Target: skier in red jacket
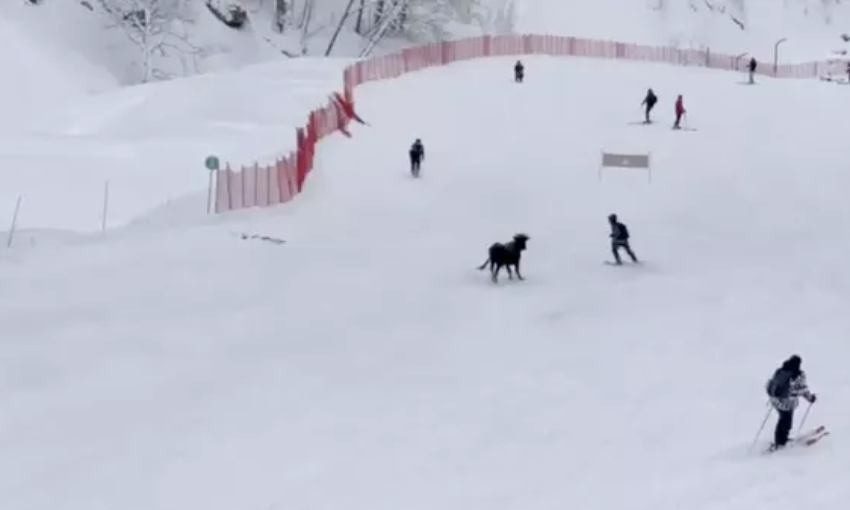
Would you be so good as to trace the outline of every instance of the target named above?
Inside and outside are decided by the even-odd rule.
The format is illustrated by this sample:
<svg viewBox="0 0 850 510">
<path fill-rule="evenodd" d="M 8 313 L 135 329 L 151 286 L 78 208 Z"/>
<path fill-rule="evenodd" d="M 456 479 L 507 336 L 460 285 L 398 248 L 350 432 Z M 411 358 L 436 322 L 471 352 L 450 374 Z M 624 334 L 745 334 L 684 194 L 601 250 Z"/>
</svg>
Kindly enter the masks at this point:
<svg viewBox="0 0 850 510">
<path fill-rule="evenodd" d="M 675 116 L 676 114 L 675 122 L 673 128 L 675 129 L 679 129 L 681 128 L 680 124 L 682 116 L 686 113 L 686 111 L 683 105 L 683 99 L 681 94 L 677 98 L 675 105 Z"/>
</svg>

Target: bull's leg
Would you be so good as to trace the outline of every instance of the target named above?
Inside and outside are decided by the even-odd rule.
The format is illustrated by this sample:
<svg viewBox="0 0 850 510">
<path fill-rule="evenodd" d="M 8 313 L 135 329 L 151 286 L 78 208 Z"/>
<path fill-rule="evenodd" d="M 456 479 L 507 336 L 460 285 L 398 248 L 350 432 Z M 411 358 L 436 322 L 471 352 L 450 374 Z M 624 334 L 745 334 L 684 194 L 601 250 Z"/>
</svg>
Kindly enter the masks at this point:
<svg viewBox="0 0 850 510">
<path fill-rule="evenodd" d="M 519 260 L 518 260 L 515 266 L 515 271 L 518 279 L 520 280 L 524 280 L 523 276 L 521 275 L 520 268 L 520 264 Z"/>
<path fill-rule="evenodd" d="M 501 268 L 501 265 L 495 263 L 491 271 L 491 278 L 493 283 L 497 283 L 498 279 L 498 274 Z"/>
<path fill-rule="evenodd" d="M 513 272 L 510 264 L 507 264 L 505 267 L 510 279 L 512 280 L 513 278 Z"/>
</svg>

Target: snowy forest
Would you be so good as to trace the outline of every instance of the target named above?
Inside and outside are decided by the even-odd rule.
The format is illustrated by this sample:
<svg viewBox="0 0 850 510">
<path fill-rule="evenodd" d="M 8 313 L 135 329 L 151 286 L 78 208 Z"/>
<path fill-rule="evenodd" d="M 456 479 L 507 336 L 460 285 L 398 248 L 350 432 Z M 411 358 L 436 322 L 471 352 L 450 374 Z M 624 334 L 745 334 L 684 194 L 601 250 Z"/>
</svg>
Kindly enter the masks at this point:
<svg viewBox="0 0 850 510">
<path fill-rule="evenodd" d="M 477 35 L 513 33 L 521 0 L 11 0 L 0 3 L 0 16 L 21 19 L 47 42 L 74 52 L 90 64 L 104 70 L 123 86 L 211 72 L 230 70 L 272 60 L 317 57 L 357 58 L 397 51 L 408 46 Z M 847 54 L 850 29 L 850 0 L 643 0 L 641 8 L 650 16 L 644 20 L 630 20 L 626 25 L 642 25 L 640 41 L 668 46 L 718 50 L 742 48 L 764 55 L 773 52 L 773 41 L 797 33 L 782 49 L 793 52 L 804 38 L 821 40 L 830 53 Z M 571 19 L 584 19 L 592 9 L 585 0 L 565 0 L 564 10 L 574 13 Z M 627 38 L 628 32 L 606 12 L 603 25 L 593 30 Z"/>
<path fill-rule="evenodd" d="M 751 11 L 761 12 L 764 4 L 769 3 L 776 7 L 781 7 L 790 13 L 797 13 L 821 21 L 827 25 L 832 24 L 839 9 L 850 4 L 847 0 L 649 0 L 649 5 L 656 11 L 662 12 L 672 8 L 685 6 L 694 13 L 704 12 L 727 17 L 729 21 L 735 24 L 742 30 L 746 30 Z"/>
<path fill-rule="evenodd" d="M 511 0 L 23 0 L 32 11 L 51 10 L 69 26 L 58 28 L 67 33 L 80 29 L 73 25 L 84 23 L 87 30 L 101 29 L 106 32 L 100 45 L 110 47 L 112 54 L 105 56 L 111 69 L 121 65 L 132 67 L 125 82 L 137 83 L 161 80 L 223 68 L 230 68 L 276 58 L 323 57 L 361 57 L 414 44 L 420 44 L 461 36 L 510 31 Z M 92 48 L 92 52 L 103 54 L 103 49 Z M 91 41 L 90 47 L 97 47 L 97 41 Z"/>
</svg>

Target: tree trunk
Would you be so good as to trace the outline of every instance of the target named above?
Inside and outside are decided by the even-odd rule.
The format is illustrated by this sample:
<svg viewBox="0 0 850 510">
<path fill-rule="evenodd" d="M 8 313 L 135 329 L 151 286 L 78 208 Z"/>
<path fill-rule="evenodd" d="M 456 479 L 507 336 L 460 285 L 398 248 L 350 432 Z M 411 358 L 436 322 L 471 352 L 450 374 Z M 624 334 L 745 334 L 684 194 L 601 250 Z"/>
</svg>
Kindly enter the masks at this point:
<svg viewBox="0 0 850 510">
<path fill-rule="evenodd" d="M 326 57 L 330 56 L 330 55 L 338 37 L 346 21 L 350 14 L 353 5 L 355 0 L 349 0 L 344 13 L 340 20 L 334 33 L 329 43 L 324 56 Z"/>
<path fill-rule="evenodd" d="M 376 26 L 380 25 L 383 18 L 386 4 L 384 0 L 377 0 L 375 3 L 375 10 L 373 18 L 373 25 Z"/>
<path fill-rule="evenodd" d="M 274 25 L 275 30 L 279 33 L 283 33 L 286 22 L 287 12 L 287 7 L 286 0 L 275 0 Z"/>
<path fill-rule="evenodd" d="M 365 8 L 365 0 L 360 0 L 360 5 L 358 9 L 358 12 L 355 27 L 355 32 L 361 35 L 363 34 L 363 25 L 362 27 L 363 20 L 363 16 Z"/>
</svg>

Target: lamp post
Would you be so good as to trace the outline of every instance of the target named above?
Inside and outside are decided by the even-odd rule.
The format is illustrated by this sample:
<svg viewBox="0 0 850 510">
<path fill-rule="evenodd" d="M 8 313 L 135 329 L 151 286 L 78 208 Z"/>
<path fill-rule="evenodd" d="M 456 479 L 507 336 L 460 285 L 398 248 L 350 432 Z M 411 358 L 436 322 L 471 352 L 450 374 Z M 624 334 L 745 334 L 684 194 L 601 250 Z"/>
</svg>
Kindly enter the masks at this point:
<svg viewBox="0 0 850 510">
<path fill-rule="evenodd" d="M 778 72 L 778 53 L 779 45 L 787 40 L 787 38 L 782 38 L 777 41 L 774 46 L 774 66 L 773 64 L 774 77 L 776 77 Z"/>
</svg>

